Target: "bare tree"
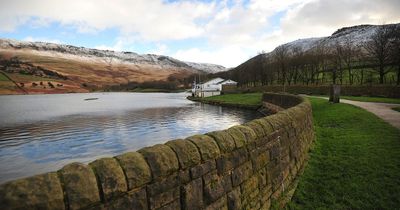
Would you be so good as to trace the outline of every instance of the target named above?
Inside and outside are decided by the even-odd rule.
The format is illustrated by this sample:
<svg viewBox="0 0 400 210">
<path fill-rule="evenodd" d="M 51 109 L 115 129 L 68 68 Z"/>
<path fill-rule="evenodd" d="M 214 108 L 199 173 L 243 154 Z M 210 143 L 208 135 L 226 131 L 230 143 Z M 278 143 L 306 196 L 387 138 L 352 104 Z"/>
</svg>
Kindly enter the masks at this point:
<svg viewBox="0 0 400 210">
<path fill-rule="evenodd" d="M 353 38 L 349 36 L 345 38 L 345 41 L 342 48 L 342 59 L 348 71 L 348 74 L 349 84 L 352 85 L 354 81 L 354 76 L 352 70 L 353 66 L 356 61 L 357 55 L 358 55 L 358 51 L 357 47 L 353 44 Z"/>
<path fill-rule="evenodd" d="M 400 26 L 394 26 L 392 32 L 393 32 L 393 36 L 390 53 L 393 64 L 397 66 L 397 79 L 396 84 L 399 85 L 400 85 Z"/>
<path fill-rule="evenodd" d="M 278 66 L 278 81 L 279 79 L 279 75 L 281 72 L 281 81 L 284 86 L 287 75 L 287 67 L 288 51 L 288 47 L 285 45 L 281 45 L 275 49 L 274 57 L 276 62 Z"/>
<path fill-rule="evenodd" d="M 364 47 L 368 53 L 369 58 L 373 63 L 376 66 L 375 69 L 379 74 L 379 83 L 383 85 L 385 75 L 391 70 L 387 68 L 390 62 L 390 53 L 391 37 L 393 34 L 392 28 L 388 26 L 380 26 L 371 37 L 371 41 L 367 42 Z"/>
</svg>

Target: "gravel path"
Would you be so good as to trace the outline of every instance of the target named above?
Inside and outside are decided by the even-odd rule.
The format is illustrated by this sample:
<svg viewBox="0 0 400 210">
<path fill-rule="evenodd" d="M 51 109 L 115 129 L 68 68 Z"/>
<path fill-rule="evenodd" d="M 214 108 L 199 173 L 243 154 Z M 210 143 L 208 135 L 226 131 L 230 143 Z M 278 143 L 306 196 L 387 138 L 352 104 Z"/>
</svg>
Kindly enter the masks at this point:
<svg viewBox="0 0 400 210">
<path fill-rule="evenodd" d="M 374 114 L 398 129 L 400 129 L 400 112 L 395 111 L 391 109 L 391 108 L 400 106 L 400 104 L 381 103 L 371 102 L 365 102 L 355 101 L 344 99 L 340 99 L 340 102 L 343 103 L 351 104 L 362 108 Z M 316 97 L 318 98 L 329 99 L 326 97 Z M 311 96 L 309 97 L 313 97 L 315 96 Z"/>
</svg>

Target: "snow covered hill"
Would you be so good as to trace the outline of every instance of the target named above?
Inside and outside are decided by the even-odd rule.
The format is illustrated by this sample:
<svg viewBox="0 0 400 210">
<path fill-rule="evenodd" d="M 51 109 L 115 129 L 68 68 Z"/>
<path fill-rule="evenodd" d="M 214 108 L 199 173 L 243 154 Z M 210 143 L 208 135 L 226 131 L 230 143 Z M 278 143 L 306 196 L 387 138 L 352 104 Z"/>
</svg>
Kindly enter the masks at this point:
<svg viewBox="0 0 400 210">
<path fill-rule="evenodd" d="M 67 45 L 42 42 L 32 42 L 20 41 L 9 39 L 0 39 L 0 49 L 30 50 L 37 54 L 41 54 L 49 56 L 53 56 L 70 58 L 82 60 L 103 60 L 106 62 L 129 63 L 130 64 L 159 66 L 159 68 L 180 68 L 191 69 L 194 71 L 201 71 L 207 73 L 214 73 L 227 70 L 225 67 L 213 64 L 203 63 L 184 62 L 168 56 L 149 54 L 139 54 L 132 52 L 124 52 L 105 50 L 101 50 Z"/>
<path fill-rule="evenodd" d="M 276 48 L 271 52 L 264 54 L 267 56 L 273 54 L 276 50 L 278 48 L 282 46 L 287 47 L 289 52 L 293 52 L 295 49 L 299 49 L 303 52 L 314 49 L 319 45 L 324 45 L 328 50 L 335 46 L 338 43 L 342 45 L 350 41 L 353 46 L 360 47 L 365 43 L 371 40 L 371 36 L 374 34 L 378 27 L 381 27 L 381 25 L 357 25 L 359 26 L 345 27 L 340 29 L 335 32 L 330 36 L 325 37 L 301 39 L 294 41 L 281 45 Z M 394 24 L 398 27 L 400 27 L 400 24 Z"/>
</svg>

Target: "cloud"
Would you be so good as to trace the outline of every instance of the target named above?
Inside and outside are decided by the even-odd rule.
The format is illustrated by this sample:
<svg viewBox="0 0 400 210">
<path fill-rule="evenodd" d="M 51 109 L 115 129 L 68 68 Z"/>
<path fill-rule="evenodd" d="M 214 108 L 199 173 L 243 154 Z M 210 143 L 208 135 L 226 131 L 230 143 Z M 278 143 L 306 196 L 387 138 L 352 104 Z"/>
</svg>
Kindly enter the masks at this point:
<svg viewBox="0 0 400 210">
<path fill-rule="evenodd" d="M 302 4 L 287 10 L 286 15 L 282 18 L 279 30 L 275 30 L 275 35 L 266 36 L 265 40 L 272 43 L 276 46 L 283 43 L 297 39 L 313 37 L 328 36 L 338 29 L 343 27 L 364 24 L 373 24 L 396 23 L 400 22 L 400 16 L 398 12 L 400 9 L 400 1 L 394 0 L 382 0 L 378 1 L 370 0 L 355 0 L 351 1 L 343 0 L 338 0 L 334 1 L 328 0 L 316 0 Z"/>
<path fill-rule="evenodd" d="M 118 28 L 122 35 L 130 35 L 134 34 L 139 35 L 141 39 L 155 41 L 169 39 L 173 40 L 194 37 L 202 34 L 203 30 L 196 22 L 207 17 L 212 13 L 215 3 L 204 3 L 196 1 L 188 1 L 169 3 L 168 4 L 160 0 L 138 0 L 134 1 L 122 0 L 107 1 L 89 0 L 70 0 L 66 1 L 56 0 L 31 0 L 28 2 L 24 0 L 15 0 L 6 2 L 3 0 L 0 7 L 0 30 L 5 31 L 10 31 L 15 30 L 20 26 L 27 23 L 31 20 L 43 20 L 56 22 L 66 26 L 72 26 L 80 33 L 93 33 L 112 28 Z"/>
<path fill-rule="evenodd" d="M 211 63 L 218 64 L 222 65 L 226 67 L 234 67 L 238 65 L 244 61 L 250 58 L 248 52 L 244 49 L 239 47 L 232 46 L 222 47 L 217 49 L 203 50 L 196 48 L 192 48 L 183 50 L 179 50 L 171 56 L 184 61 L 206 63 Z"/>
<path fill-rule="evenodd" d="M 140 0 L 131 1 L 127 0 L 102 1 L 94 0 L 29 0 L 16 0 L 10 1 L 0 0 L 0 31 L 16 31 L 23 30 L 21 26 L 40 27 L 49 27 L 53 22 L 63 27 L 72 28 L 78 33 L 97 34 L 109 30 L 116 30 L 118 34 L 113 45 L 109 46 L 99 43 L 97 49 L 130 50 L 134 44 L 151 45 L 156 45 L 156 49 L 146 53 L 169 54 L 183 60 L 222 64 L 228 66 L 238 65 L 261 50 L 269 51 L 281 44 L 301 38 L 325 36 L 329 35 L 339 28 L 359 24 L 376 24 L 400 22 L 400 1 L 396 0 L 281 0 L 238 0 L 208 1 L 192 0 L 188 1 Z M 174 51 L 170 49 L 177 49 L 172 44 L 186 39 L 185 45 L 179 45 L 180 49 Z M 203 40 L 191 43 L 187 40 Z"/>
<path fill-rule="evenodd" d="M 169 52 L 168 47 L 166 44 L 157 43 L 156 45 L 156 49 L 154 49 L 150 51 L 149 50 L 149 54 L 165 55 L 166 54 Z"/>
</svg>

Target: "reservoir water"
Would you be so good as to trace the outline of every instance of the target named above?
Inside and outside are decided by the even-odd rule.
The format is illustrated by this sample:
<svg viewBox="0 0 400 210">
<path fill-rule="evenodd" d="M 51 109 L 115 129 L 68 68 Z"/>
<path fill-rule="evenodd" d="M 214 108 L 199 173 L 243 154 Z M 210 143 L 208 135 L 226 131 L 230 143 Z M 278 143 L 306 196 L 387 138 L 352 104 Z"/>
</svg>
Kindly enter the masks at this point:
<svg viewBox="0 0 400 210">
<path fill-rule="evenodd" d="M 88 163 L 98 158 L 112 156 L 170 140 L 228 128 L 262 116 L 256 111 L 208 105 L 190 101 L 186 99 L 187 93 L 87 93 L 85 94 L 27 95 L 0 96 L 0 183 L 11 180 L 60 169 L 64 165 L 73 162 Z"/>
</svg>

